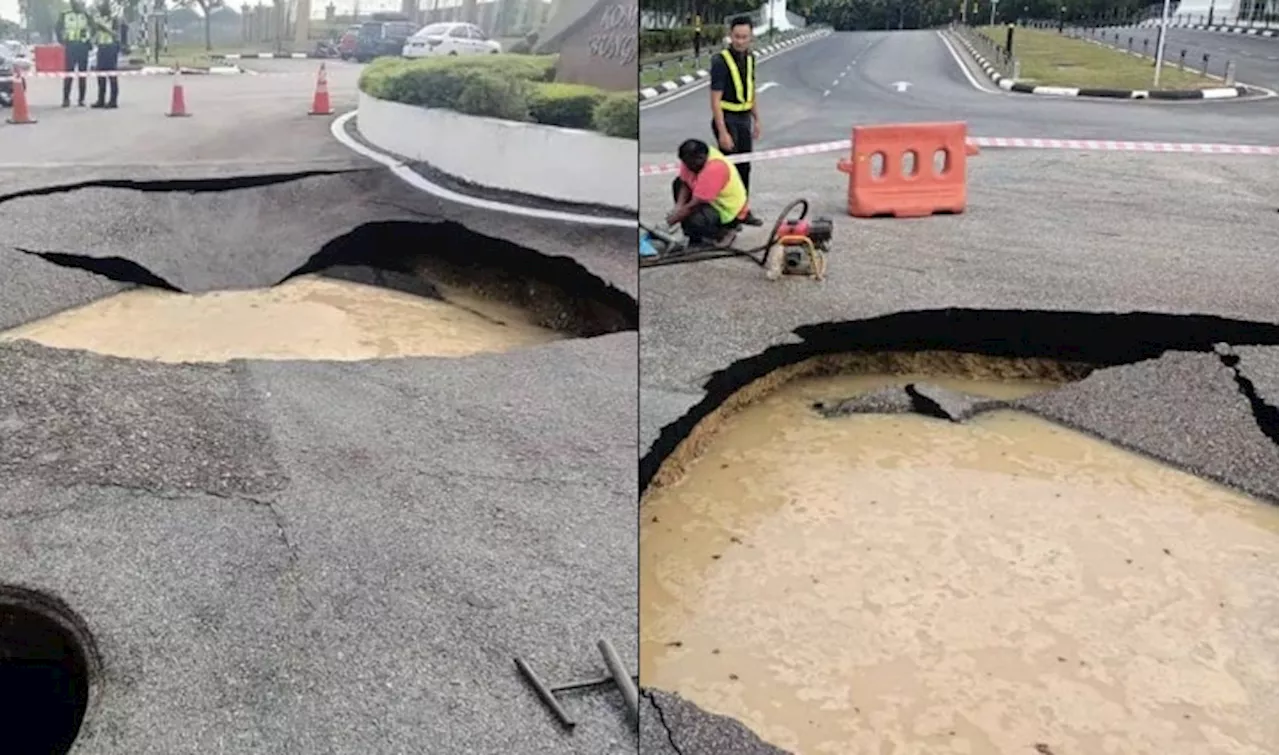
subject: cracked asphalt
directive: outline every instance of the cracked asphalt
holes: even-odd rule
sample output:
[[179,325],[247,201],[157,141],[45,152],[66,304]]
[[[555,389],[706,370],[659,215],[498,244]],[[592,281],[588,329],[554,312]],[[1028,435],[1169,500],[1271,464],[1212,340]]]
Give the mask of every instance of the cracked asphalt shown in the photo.
[[[595,642],[607,637],[635,667],[636,333],[621,332],[504,353],[455,359],[415,358],[364,362],[236,361],[224,364],[161,365],[13,342],[0,349],[0,582],[50,593],[69,603],[93,632],[103,665],[74,753],[611,753],[634,752],[637,741],[620,696],[606,692],[571,696],[563,702],[581,723],[567,736],[518,676],[511,658],[520,655],[551,681],[603,675]],[[168,82],[129,79],[118,112],[58,111],[37,83],[35,126],[0,128],[0,330],[123,291],[133,285],[28,254],[58,252],[78,264],[116,257],[132,261],[186,292],[272,285],[309,261],[327,242],[371,221],[444,221],[573,262],[634,298],[634,235],[484,213],[422,195],[330,139],[328,118],[305,117],[315,68],[306,61],[254,61],[268,76],[186,78],[190,119],[163,119]],[[338,112],[354,104],[355,73],[335,64],[329,77]],[[219,178],[290,173],[273,185],[239,188]]]
[[[907,220],[855,220],[846,214],[848,178],[836,170],[837,154],[758,162],[752,168],[752,205],[765,221],[796,196],[810,199],[813,215],[834,218],[836,233],[825,282],[791,278],[771,283],[751,262],[730,259],[641,271],[641,485],[695,423],[733,391],[781,364],[818,353],[907,347],[1088,359],[1101,366],[1087,378],[1021,402],[1017,406],[1270,501],[1277,500],[1277,290],[1277,174],[1275,158],[991,149],[968,161],[968,209],[963,215]],[[766,148],[846,138],[851,124],[966,120],[975,135],[1274,143],[1275,100],[1234,103],[1229,107],[1158,108],[1001,95],[974,91],[937,36],[926,32],[835,34],[762,64],[758,78],[777,84],[761,94]],[[716,716],[667,691],[645,690],[644,751],[688,755],[781,753],[732,719]],[[642,164],[671,162],[680,139],[706,136],[706,98],[695,95],[642,111]],[[670,175],[641,178],[641,215],[656,224],[669,209]],[[871,400],[881,411],[908,411],[919,402],[905,391]],[[740,237],[747,246],[768,232],[751,231]],[[890,86],[899,79],[914,84],[904,93]]]

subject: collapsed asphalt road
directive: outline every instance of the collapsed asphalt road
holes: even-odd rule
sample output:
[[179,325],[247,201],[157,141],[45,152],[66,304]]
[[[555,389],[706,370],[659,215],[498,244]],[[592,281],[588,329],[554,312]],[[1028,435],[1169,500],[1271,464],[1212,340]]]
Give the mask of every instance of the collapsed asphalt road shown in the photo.
[[[1090,376],[1020,403],[1019,407],[1274,503],[1276,499],[1277,346],[1275,165],[1272,159],[989,151],[969,162],[969,207],[965,215],[908,220],[854,220],[845,213],[847,178],[834,171],[835,157],[813,157],[758,163],[753,174],[753,204],[765,218],[797,196],[810,198],[815,215],[835,218],[836,234],[825,282],[794,278],[770,283],[752,263],[732,259],[642,271],[641,324],[641,486],[648,485],[697,426],[752,380],[816,354],[929,350],[1060,359],[1092,365]],[[647,689],[642,748],[671,755],[780,753],[733,719],[716,716],[667,691]],[[667,209],[668,180],[642,178],[642,215],[654,219]],[[900,412],[920,406],[905,392],[894,402]]]
[[[633,234],[514,219],[443,204],[413,191],[381,169],[278,176],[269,182],[202,176],[199,169],[154,174],[157,183],[118,182],[111,185],[81,186],[29,173],[0,205],[0,330],[157,280],[185,293],[267,286],[312,270],[373,279],[401,253],[489,257],[562,283],[616,315],[609,326],[549,345],[465,358],[412,358],[349,362],[240,360],[219,364],[157,364],[14,342],[0,345],[0,604],[24,600],[14,587],[48,596],[86,628],[90,691],[75,753],[350,752],[606,753],[635,751],[635,735],[616,692],[590,693],[564,701],[580,724],[565,735],[515,672],[517,654],[552,680],[600,676],[596,640],[608,638],[635,667],[636,335]],[[56,734],[34,717],[14,738]]]
[[[1092,373],[1080,381],[1012,403],[967,399],[924,385],[911,385],[850,401],[864,406],[841,410],[880,413],[912,412],[964,423],[981,412],[1008,407],[1037,415],[1275,503],[1277,484],[1277,342],[1280,332],[1276,325],[1197,316],[957,309],[909,312],[860,321],[809,325],[794,330],[795,340],[735,362],[709,377],[703,393],[641,390],[643,444],[653,440],[641,462],[641,486],[656,484],[655,477],[680,478],[685,464],[707,440],[702,422],[714,427],[738,406],[737,395],[762,378],[823,355],[925,351],[1005,357],[1048,357],[1093,366]],[[788,755],[733,718],[714,714],[671,691],[642,688],[646,714],[641,732],[641,752],[668,755]]]

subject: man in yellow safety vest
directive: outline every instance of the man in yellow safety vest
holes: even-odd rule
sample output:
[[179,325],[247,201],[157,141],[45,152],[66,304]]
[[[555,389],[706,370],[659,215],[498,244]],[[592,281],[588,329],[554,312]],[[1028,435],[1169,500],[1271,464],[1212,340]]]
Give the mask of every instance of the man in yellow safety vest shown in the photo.
[[[87,82],[83,74],[87,69],[92,36],[91,22],[82,0],[70,0],[70,7],[59,16],[56,24],[55,33],[64,50],[65,68],[67,72],[82,72],[77,83],[78,105],[85,106]],[[69,107],[73,76],[63,78],[63,92],[62,107]]]
[[[118,76],[113,73],[118,70],[119,56],[125,43],[126,26],[115,13],[110,0],[100,0],[94,22],[94,40],[97,47],[96,68],[100,74],[97,78],[97,98],[91,107],[113,109],[118,107]],[[111,75],[100,75],[111,71]]]
[[[758,140],[761,132],[758,106],[756,102],[755,57],[750,48],[753,35],[752,20],[745,15],[732,19],[730,26],[730,46],[713,57],[709,76],[713,135],[724,154],[751,153],[754,140]],[[751,167],[749,162],[737,163],[737,168],[743,184],[749,192]],[[745,222],[750,225],[761,225],[761,221],[750,214]]]
[[750,214],[747,191],[735,166],[726,159],[723,153],[696,139],[689,139],[681,144],[678,151],[681,168],[672,186],[675,206],[666,219],[669,225],[679,224],[692,244],[709,243],[722,247],[730,245],[736,236],[737,230]]

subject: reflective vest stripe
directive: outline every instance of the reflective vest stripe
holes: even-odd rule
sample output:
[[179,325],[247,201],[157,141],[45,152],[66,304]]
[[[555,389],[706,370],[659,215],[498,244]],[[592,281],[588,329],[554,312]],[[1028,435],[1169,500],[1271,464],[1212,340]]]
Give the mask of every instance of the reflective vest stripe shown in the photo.
[[729,169],[729,180],[715,200],[710,203],[716,211],[721,224],[726,224],[738,218],[747,203],[748,194],[735,165],[729,162],[722,153],[714,148],[708,148],[708,162],[715,161],[724,162]]
[[80,13],[68,12],[63,16],[64,32],[65,41],[74,42],[88,42],[90,39],[90,31],[88,17]]
[[[98,29],[95,36],[95,41],[100,45],[108,45],[116,42],[115,34],[110,31],[102,29]],[[103,20],[103,25],[114,29],[116,25],[107,20]]]
[[737,102],[721,101],[721,109],[732,112],[747,112],[753,109],[753,104],[755,91],[754,68],[754,56],[749,54],[746,57],[746,85],[744,90],[743,79],[730,50],[724,49],[720,53],[726,63],[734,88]]

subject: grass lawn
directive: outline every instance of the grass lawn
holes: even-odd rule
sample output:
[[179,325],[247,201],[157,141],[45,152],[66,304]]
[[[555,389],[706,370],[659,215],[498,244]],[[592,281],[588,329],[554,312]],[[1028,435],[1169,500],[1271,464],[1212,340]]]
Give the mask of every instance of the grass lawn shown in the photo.
[[[1038,85],[1122,89],[1151,89],[1154,70],[1154,62],[1090,42],[1061,35],[1054,31],[1017,28],[1014,33],[1014,57],[1021,63],[1020,74],[1021,80]],[[1222,82],[1166,64],[1161,74],[1160,89],[1194,89],[1223,86]],[[1003,48],[1006,32],[1005,27],[982,27],[980,31]]]
[[[207,51],[201,46],[180,47],[172,47],[167,51],[161,50],[158,64],[153,60],[151,48],[143,49],[139,46],[132,47],[128,56],[131,61],[141,61],[143,65],[154,65],[169,66],[178,65],[190,67],[207,67],[211,65],[226,65],[225,61],[212,59],[213,55],[259,50],[257,46],[246,45],[244,49],[238,48],[215,48],[211,51]],[[261,47],[262,52],[272,51],[270,47]]]

